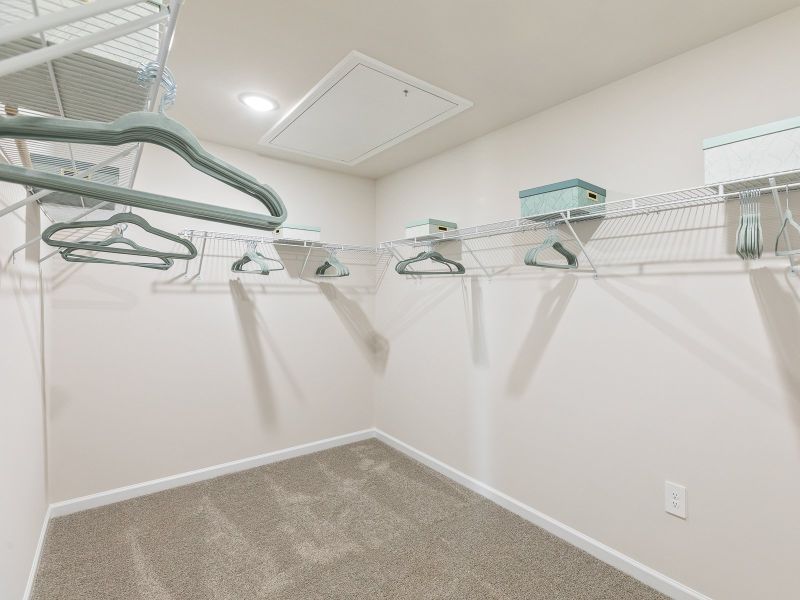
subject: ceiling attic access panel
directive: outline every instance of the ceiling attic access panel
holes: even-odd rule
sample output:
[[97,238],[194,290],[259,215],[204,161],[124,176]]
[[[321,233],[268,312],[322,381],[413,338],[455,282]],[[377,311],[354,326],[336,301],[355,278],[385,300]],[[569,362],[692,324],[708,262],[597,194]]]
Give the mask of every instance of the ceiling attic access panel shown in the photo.
[[357,52],[352,52],[327,75],[279,122],[259,142],[269,147],[348,165],[355,165],[384,150],[471,107],[473,103]]

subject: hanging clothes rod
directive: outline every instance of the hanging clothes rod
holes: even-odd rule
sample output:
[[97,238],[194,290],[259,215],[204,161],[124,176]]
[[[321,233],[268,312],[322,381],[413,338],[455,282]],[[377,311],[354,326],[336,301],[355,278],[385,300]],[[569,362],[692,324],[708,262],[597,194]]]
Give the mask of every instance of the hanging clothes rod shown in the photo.
[[93,16],[129,6],[141,2],[141,0],[95,0],[95,2],[61,10],[44,15],[29,19],[21,20],[0,27],[0,45],[27,36],[41,33],[54,28],[76,22]]
[[122,37],[165,21],[170,17],[168,13],[156,13],[124,24],[118,25],[105,30],[28,52],[0,61],[0,77],[66,56],[87,48]]

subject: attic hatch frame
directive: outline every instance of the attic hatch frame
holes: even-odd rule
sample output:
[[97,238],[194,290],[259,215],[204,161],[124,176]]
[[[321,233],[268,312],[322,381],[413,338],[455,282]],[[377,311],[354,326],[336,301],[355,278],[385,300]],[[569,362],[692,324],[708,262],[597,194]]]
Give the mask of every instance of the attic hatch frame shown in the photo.
[[[259,145],[284,154],[294,154],[346,166],[354,166],[392,147],[473,107],[474,102],[353,49],[327,73],[276,123],[259,140]],[[403,131],[398,133],[356,156],[348,159],[333,157],[300,148],[279,144],[278,139],[310,110],[322,101],[353,72],[360,67],[364,67],[386,78],[395,80],[403,84],[405,95],[412,89],[442,100],[452,105],[444,111],[431,116]]]
[[[65,105],[58,74],[60,70],[77,80],[86,80],[95,94],[93,101],[85,106],[75,101],[75,107],[81,112],[102,112],[101,120],[111,120],[131,111],[152,111],[156,108],[162,79],[178,16],[183,0],[97,0],[90,4],[81,4],[42,14],[39,6],[49,0],[31,0],[32,17],[17,20],[0,27],[0,48],[12,50],[12,55],[0,61],[0,84],[8,76],[20,74],[22,81],[30,85],[35,78],[31,69],[46,67],[57,110],[32,110],[21,107],[30,114],[59,116],[63,118],[76,117]],[[138,172],[144,144],[134,143],[99,161],[76,160],[71,143],[65,145],[72,172],[78,177],[88,177],[115,164],[128,180],[119,184],[131,188]],[[156,63],[155,75],[143,83],[137,80],[136,84],[141,91],[139,97],[134,93],[120,93],[113,69],[116,64],[134,73],[148,63]],[[42,212],[52,221],[40,201],[53,192],[44,189],[32,194],[30,189],[25,198],[0,210],[0,217],[38,201]],[[18,161],[0,146],[0,160],[21,166],[28,160],[27,141],[23,140],[23,145],[17,145]],[[108,207],[105,201],[88,207],[81,196],[82,211],[64,222],[79,221],[93,212]],[[25,36],[35,36],[41,47],[16,54],[12,47],[30,43],[31,38]],[[39,236],[12,250],[11,257],[42,240]],[[4,111],[9,115],[19,114],[19,107],[3,103]],[[100,66],[86,62],[80,63],[79,59],[88,56]],[[89,168],[78,169],[80,162],[94,162]],[[41,259],[46,260],[57,253],[52,252]],[[105,87],[101,88],[103,77],[107,78]],[[155,36],[148,37],[147,33],[154,30]],[[93,53],[84,52],[97,47]]]

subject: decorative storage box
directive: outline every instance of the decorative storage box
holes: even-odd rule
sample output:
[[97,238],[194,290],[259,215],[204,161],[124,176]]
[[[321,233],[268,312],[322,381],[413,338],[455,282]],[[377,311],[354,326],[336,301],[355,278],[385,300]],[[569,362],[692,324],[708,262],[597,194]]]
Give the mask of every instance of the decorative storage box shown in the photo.
[[285,224],[274,231],[276,236],[284,239],[308,241],[321,241],[321,230],[319,227],[300,225],[295,225]]
[[521,203],[521,215],[524,217],[570,209],[597,205],[605,202],[606,190],[579,179],[573,179],[565,181],[520,191],[519,195]]
[[712,184],[730,180],[741,179],[800,169],[800,117],[793,118],[743,130],[704,140],[703,144],[705,168],[705,184]]
[[415,221],[406,225],[406,237],[420,237],[452,230],[457,229],[457,224],[450,222],[433,219],[424,219]]

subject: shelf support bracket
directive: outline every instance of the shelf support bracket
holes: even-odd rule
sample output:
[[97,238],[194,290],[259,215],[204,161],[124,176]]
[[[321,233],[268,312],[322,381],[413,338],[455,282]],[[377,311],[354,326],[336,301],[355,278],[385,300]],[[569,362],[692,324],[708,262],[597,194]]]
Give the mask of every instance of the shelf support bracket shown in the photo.
[[577,234],[574,229],[566,213],[562,212],[561,214],[563,221],[567,226],[571,234],[580,248],[582,253],[586,258],[593,270],[595,279],[597,279],[599,276],[598,272],[588,253],[587,252],[585,247]]
[[462,243],[464,247],[469,253],[478,265],[483,272],[486,277],[491,278],[491,275],[481,262],[467,243],[467,239],[463,239]]

